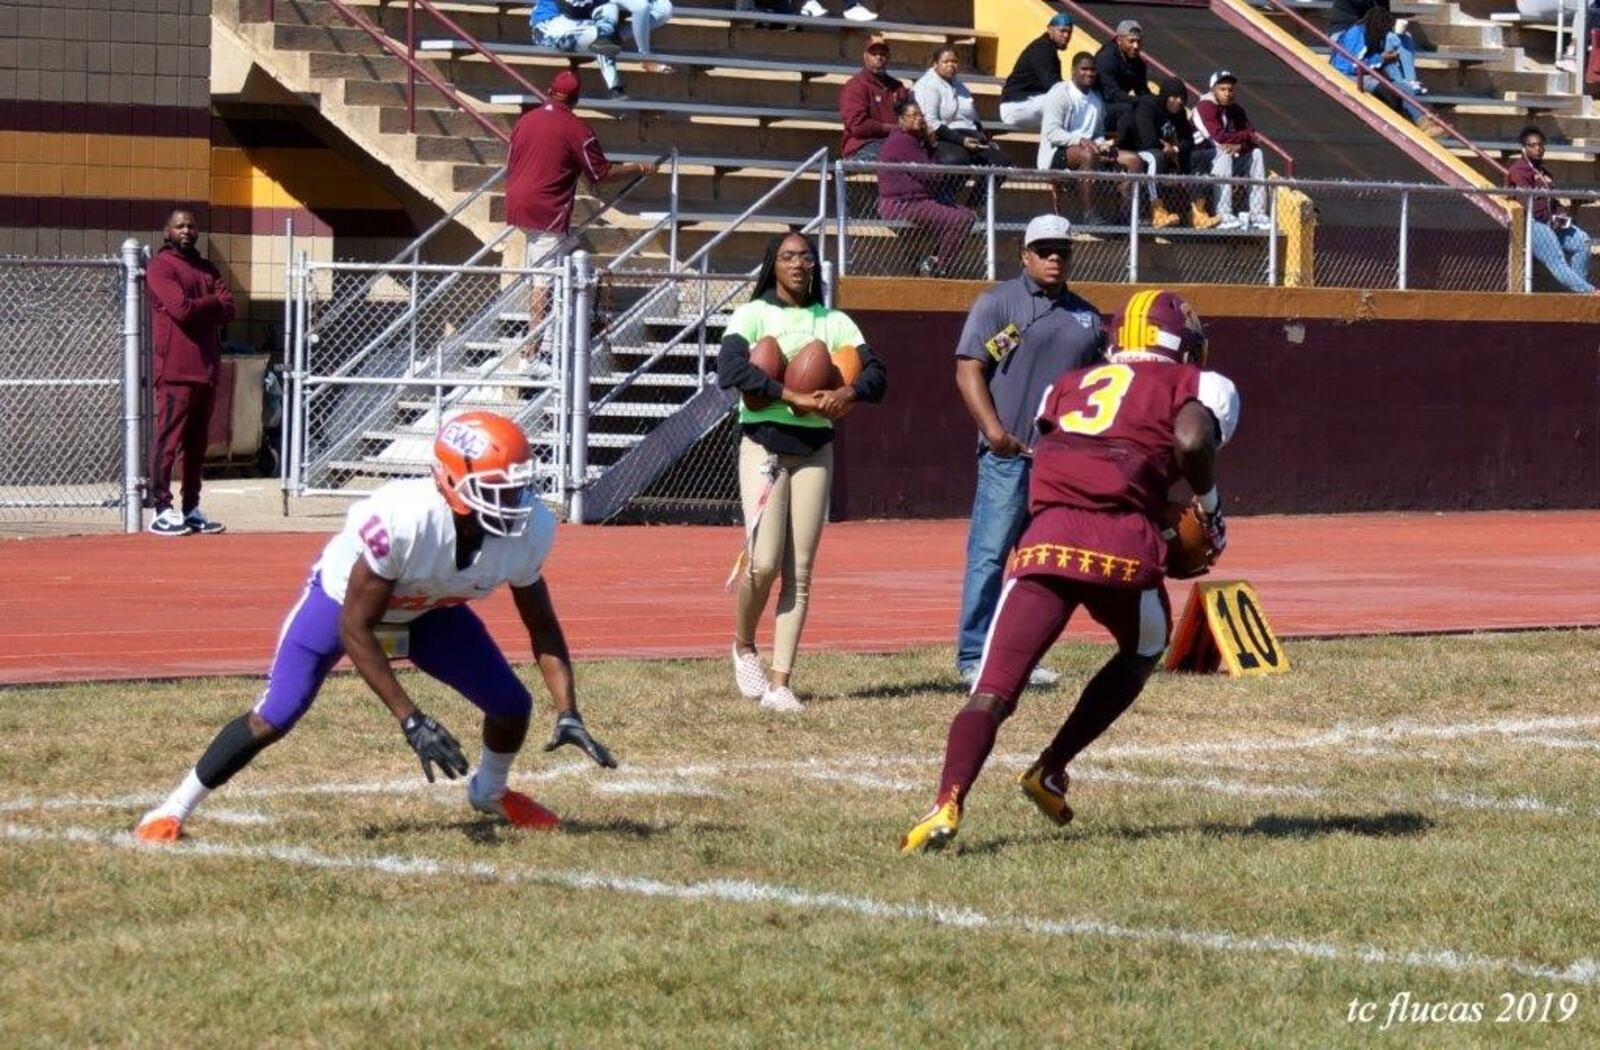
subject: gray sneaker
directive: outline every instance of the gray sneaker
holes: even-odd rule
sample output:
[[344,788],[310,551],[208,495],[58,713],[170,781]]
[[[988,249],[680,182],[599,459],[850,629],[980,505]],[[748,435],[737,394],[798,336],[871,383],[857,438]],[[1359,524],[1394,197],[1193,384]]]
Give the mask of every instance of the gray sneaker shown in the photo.
[[[1033,686],[1053,686],[1059,682],[1061,676],[1058,672],[1042,666],[1036,666],[1029,676],[1029,684]],[[969,687],[976,685],[978,677],[978,666],[972,666],[960,669],[959,675],[963,683]]]
[[219,534],[225,531],[225,526],[221,523],[210,519],[197,507],[186,512],[183,518],[183,522],[190,532],[205,535],[212,535]]

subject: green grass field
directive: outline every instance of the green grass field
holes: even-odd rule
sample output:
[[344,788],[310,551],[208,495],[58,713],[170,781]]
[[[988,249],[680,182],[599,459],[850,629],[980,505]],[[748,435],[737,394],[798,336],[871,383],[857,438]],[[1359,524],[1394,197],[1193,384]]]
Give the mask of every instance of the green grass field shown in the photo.
[[[1271,680],[1157,676],[1134,709],[1074,766],[1074,825],[1049,826],[1013,785],[1106,650],[1063,645],[1054,656],[1064,688],[1027,694],[972,796],[957,845],[942,855],[900,858],[897,838],[929,805],[949,718],[961,702],[945,650],[886,656],[804,654],[797,684],[813,703],[800,717],[773,716],[736,697],[723,662],[592,662],[578,668],[588,724],[623,761],[614,773],[530,747],[512,781],[568,818],[560,833],[515,833],[468,810],[460,783],[428,787],[398,731],[355,677],[337,676],[297,731],[202,807],[177,847],[134,847],[125,834],[140,811],[177,781],[219,725],[252,701],[260,683],[245,679],[0,691],[0,1047],[61,1045],[1062,1046],[1600,1045],[1600,691],[1600,636],[1554,633],[1291,644],[1292,674]],[[476,712],[422,677],[409,677],[420,702],[465,740],[476,738]],[[1414,1004],[1456,1004],[1456,1020],[1385,1023],[1399,994]]]

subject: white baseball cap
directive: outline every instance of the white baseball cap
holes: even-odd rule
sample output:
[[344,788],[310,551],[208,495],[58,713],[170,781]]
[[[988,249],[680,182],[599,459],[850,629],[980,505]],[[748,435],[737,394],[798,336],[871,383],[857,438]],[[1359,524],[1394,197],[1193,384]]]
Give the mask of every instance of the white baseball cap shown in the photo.
[[1064,240],[1070,238],[1071,224],[1065,217],[1053,214],[1043,214],[1031,219],[1025,230],[1024,241],[1025,247],[1041,241]]

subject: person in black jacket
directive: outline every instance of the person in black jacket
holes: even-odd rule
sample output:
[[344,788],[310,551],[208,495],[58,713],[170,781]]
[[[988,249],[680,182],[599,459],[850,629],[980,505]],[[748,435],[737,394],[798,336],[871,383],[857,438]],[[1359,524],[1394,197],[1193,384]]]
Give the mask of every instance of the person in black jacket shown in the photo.
[[1105,102],[1104,126],[1110,133],[1119,133],[1130,117],[1139,98],[1150,96],[1148,69],[1141,55],[1142,41],[1142,26],[1135,20],[1127,19],[1118,23],[1116,36],[1101,47],[1094,58],[1099,77],[1100,92]]
[[[1144,95],[1137,100],[1118,140],[1119,160],[1131,152],[1143,160],[1145,170],[1152,174],[1189,174],[1191,167],[1191,153],[1195,144],[1195,127],[1185,107],[1187,90],[1181,79],[1171,77],[1161,80],[1159,95]],[[1187,209],[1187,194],[1170,190],[1162,193],[1152,182],[1148,187],[1151,202],[1151,224],[1159,228],[1174,226],[1181,222],[1180,214]]]
[[1049,89],[1063,80],[1059,56],[1069,45],[1073,30],[1073,19],[1063,11],[1052,16],[1043,35],[1028,44],[1019,55],[1013,68],[1003,84],[1000,105],[1000,121],[1014,126],[1036,129],[1040,126],[1044,96]]

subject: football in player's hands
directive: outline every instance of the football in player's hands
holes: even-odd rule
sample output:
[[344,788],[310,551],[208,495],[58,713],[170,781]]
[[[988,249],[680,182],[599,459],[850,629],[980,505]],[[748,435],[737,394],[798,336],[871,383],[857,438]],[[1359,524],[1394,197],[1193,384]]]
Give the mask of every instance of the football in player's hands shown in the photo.
[[1192,501],[1168,503],[1165,513],[1162,534],[1167,543],[1166,571],[1169,577],[1177,579],[1190,578],[1206,574],[1226,547],[1226,533],[1220,511],[1209,516]]

